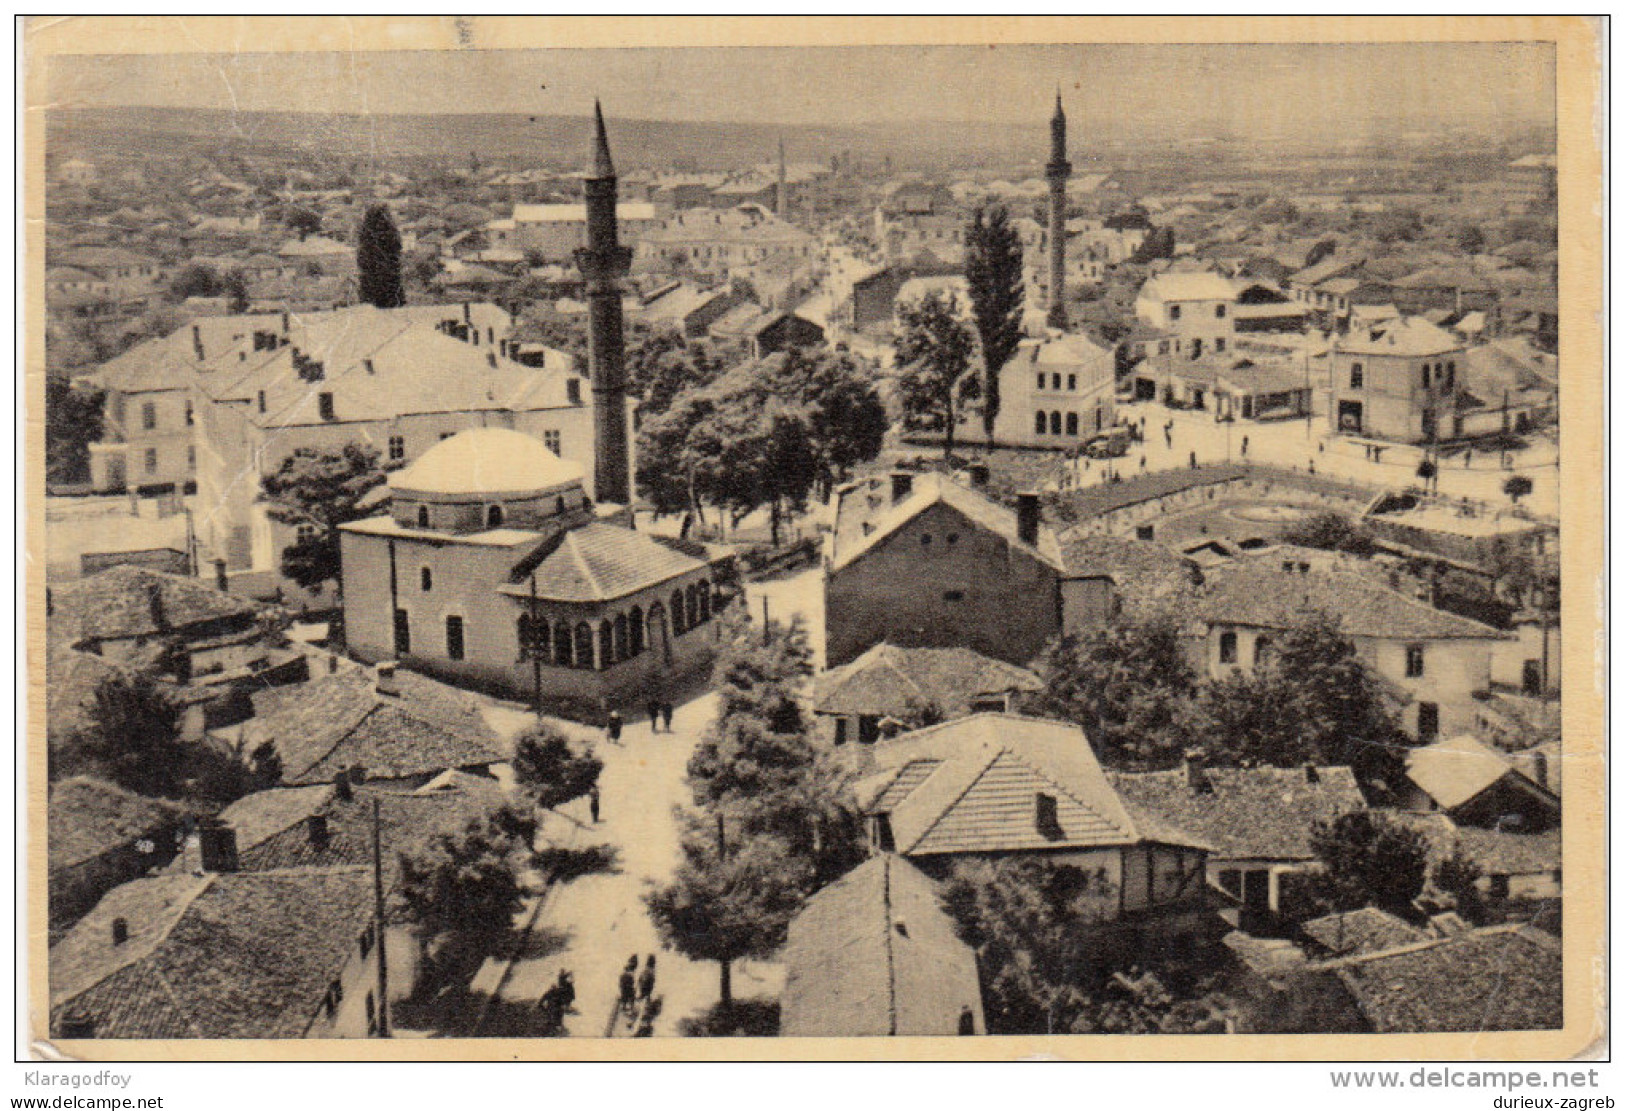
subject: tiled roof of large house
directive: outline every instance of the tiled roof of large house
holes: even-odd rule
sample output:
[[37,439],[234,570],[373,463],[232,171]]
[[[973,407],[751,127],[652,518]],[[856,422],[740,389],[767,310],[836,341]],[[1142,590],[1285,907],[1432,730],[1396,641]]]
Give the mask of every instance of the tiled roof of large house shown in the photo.
[[1344,957],[1377,952],[1428,940],[1428,935],[1393,915],[1374,907],[1366,907],[1357,910],[1330,914],[1304,922],[1300,928],[1313,942],[1334,957]]
[[1328,767],[1308,768],[1207,768],[1112,774],[1110,780],[1122,799],[1137,811],[1150,813],[1212,844],[1216,857],[1239,859],[1306,860],[1314,857],[1309,835],[1315,821],[1329,822],[1350,811],[1365,809],[1366,803],[1350,768]]
[[221,620],[251,618],[259,609],[254,603],[218,590],[200,580],[123,564],[86,578],[52,587],[52,610],[47,622],[51,637],[69,645],[92,640],[120,639],[182,632],[187,628]]
[[882,642],[846,664],[820,674],[815,681],[813,703],[818,712],[851,715],[896,715],[912,704],[937,706],[948,717],[962,716],[978,696],[1042,689],[1042,682],[1030,671],[964,648],[904,648]]
[[1504,755],[1469,734],[1461,734],[1412,751],[1407,756],[1407,776],[1443,810],[1453,810],[1467,803],[1507,776],[1517,776],[1535,790],[1543,790],[1516,769]]
[[812,897],[790,925],[782,958],[787,974],[781,998],[780,1033],[785,1036],[942,1036],[958,1034],[962,1009],[971,1008],[976,1033],[984,1032],[975,955],[957,936],[952,922],[940,907],[933,882],[901,856],[885,854],[873,857]]
[[1147,281],[1140,291],[1140,296],[1146,299],[1167,302],[1176,302],[1198,300],[1233,300],[1236,295],[1235,286],[1230,280],[1211,272],[1199,271],[1195,272],[1170,272],[1159,275]]
[[53,869],[71,867],[148,835],[182,818],[184,809],[172,803],[143,796],[111,783],[87,777],[72,777],[51,785],[47,808],[47,839],[49,867]]
[[[867,814],[887,814],[896,851],[911,856],[1088,848],[1128,845],[1148,840],[1207,847],[1165,823],[1136,822],[1096,760],[1087,739],[1075,725],[1008,714],[981,713],[906,734],[875,745],[874,760],[881,771],[858,784],[859,800]],[[1045,813],[1039,796],[1053,800],[1053,824]]]
[[1475,930],[1448,938],[1353,957],[1336,963],[1336,971],[1376,1033],[1395,1033],[1511,1031],[1560,1028],[1563,1020],[1562,948],[1554,938],[1532,927],[1511,925]]
[[494,500],[535,496],[563,486],[580,484],[585,472],[582,464],[563,460],[533,436],[504,428],[475,428],[466,430],[436,443],[409,466],[390,475],[387,483],[393,491],[410,496],[450,497]]
[[1121,586],[1132,584],[1148,588],[1161,584],[1189,585],[1195,569],[1188,559],[1163,545],[1131,538],[1073,531],[1062,535],[1060,541],[1063,559],[1069,577],[1108,577]]
[[1350,333],[1337,343],[1337,349],[1343,353],[1410,357],[1421,357],[1444,354],[1462,349],[1462,343],[1445,330],[1419,317],[1412,316],[1389,320]]
[[1409,640],[1454,639],[1501,639],[1505,635],[1488,625],[1438,609],[1380,584],[1365,574],[1332,570],[1292,571],[1248,561],[1210,574],[1201,590],[1192,592],[1189,616],[1213,624],[1282,629],[1302,628],[1319,613],[1333,615],[1345,636]]
[[[373,879],[369,867],[348,867],[269,873],[207,874],[167,873],[136,880],[111,890],[49,953],[52,1029],[59,1029],[66,1018],[88,1022],[97,1038],[283,1038],[303,1036],[316,1016],[331,981],[339,975],[373,912]],[[127,928],[127,938],[115,943],[117,919]]]
[[[946,506],[975,526],[1001,537],[1014,549],[1018,549],[1058,571],[1065,571],[1060,548],[1052,529],[1040,524],[1036,546],[1019,539],[1017,513],[937,472],[913,474],[910,492],[899,501],[873,510],[863,503],[871,493],[861,481],[839,491],[834,534],[832,569],[842,568],[876,547],[918,515],[938,505]],[[871,527],[867,534],[859,533],[858,520],[867,520]],[[878,481],[879,497],[890,498],[883,479]]]
[[1561,831],[1555,827],[1535,834],[1478,828],[1461,824],[1456,830],[1457,841],[1463,854],[1475,862],[1486,876],[1504,875],[1508,876],[1549,874],[1560,870],[1562,863]]
[[484,718],[474,697],[402,669],[395,675],[397,694],[379,693],[373,676],[365,671],[330,676],[255,700],[261,713],[243,724],[241,740],[248,751],[269,740],[281,759],[284,782],[292,786],[331,782],[339,772],[359,767],[369,778],[398,779],[436,773],[447,769],[483,766],[504,760],[500,739]]

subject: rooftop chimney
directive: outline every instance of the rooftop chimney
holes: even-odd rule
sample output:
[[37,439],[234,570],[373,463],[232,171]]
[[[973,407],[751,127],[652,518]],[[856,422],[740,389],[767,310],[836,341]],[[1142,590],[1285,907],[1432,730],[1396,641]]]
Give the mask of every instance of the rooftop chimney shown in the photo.
[[197,830],[199,858],[199,869],[204,872],[235,872],[238,867],[238,861],[235,831],[230,827],[215,821],[199,824]]
[[291,318],[289,312],[283,311],[281,314],[281,328],[284,336],[288,335],[291,329]]
[[201,335],[201,327],[197,324],[193,324],[192,329],[192,339],[196,358],[201,362],[205,356],[205,350]]
[[307,830],[310,844],[313,849],[318,852],[326,851],[330,843],[330,834],[326,814],[310,814],[306,820]]
[[396,661],[380,661],[375,668],[375,688],[377,693],[385,695],[397,695],[399,691],[396,673],[397,665]]
[[353,797],[353,791],[348,768],[337,773],[334,779],[335,797],[342,801],[350,801]]
[[123,917],[117,917],[112,920],[111,927],[111,939],[114,946],[123,945],[128,939],[129,935],[128,920]]
[[1038,791],[1035,796],[1035,830],[1047,840],[1060,840],[1064,835],[1058,819],[1057,799],[1054,795]]
[[913,488],[913,475],[908,472],[893,472],[890,477],[891,481],[891,503],[896,505],[910,496]]
[[1318,784],[1321,780],[1318,769],[1313,762],[1307,762],[1304,767],[1305,781],[1310,784]]
[[975,462],[968,465],[966,469],[971,484],[974,488],[982,489],[987,486],[990,473],[987,464],[980,462]]
[[212,561],[214,571],[216,588],[223,592],[228,591],[229,583],[226,559],[217,558]]
[[1022,493],[1017,496],[1017,528],[1019,541],[1030,546],[1036,546],[1038,542],[1039,528],[1041,517],[1039,497],[1036,493]]
[[162,584],[156,581],[148,582],[147,592],[149,611],[152,623],[158,630],[166,630],[169,626],[162,593]]

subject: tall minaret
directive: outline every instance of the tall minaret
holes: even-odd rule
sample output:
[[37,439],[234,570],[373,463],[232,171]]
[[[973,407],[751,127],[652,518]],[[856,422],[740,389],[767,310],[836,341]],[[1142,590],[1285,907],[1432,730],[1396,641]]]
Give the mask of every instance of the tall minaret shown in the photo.
[[1067,184],[1073,168],[1067,159],[1066,140],[1066,120],[1062,106],[1060,91],[1057,90],[1055,111],[1051,121],[1051,155],[1045,169],[1050,195],[1049,233],[1050,247],[1050,274],[1047,322],[1050,327],[1064,329],[1067,325],[1065,305],[1065,275]]
[[787,172],[784,141],[781,136],[778,143],[778,179],[776,197],[776,214],[781,220],[786,217],[788,208],[787,193]]
[[601,107],[595,100],[594,167],[584,184],[587,224],[587,246],[576,251],[576,263],[586,282],[589,314],[589,368],[594,404],[595,447],[594,500],[626,505],[631,503],[625,363],[620,279],[629,272],[632,251],[618,243],[617,205],[618,197],[617,177],[610,155]]

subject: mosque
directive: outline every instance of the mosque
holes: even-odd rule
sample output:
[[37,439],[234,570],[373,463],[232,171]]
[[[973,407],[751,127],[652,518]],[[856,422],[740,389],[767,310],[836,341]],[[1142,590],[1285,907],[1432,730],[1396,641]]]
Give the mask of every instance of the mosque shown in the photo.
[[727,549],[636,531],[632,526],[628,431],[626,393],[620,280],[629,270],[630,252],[619,243],[616,218],[617,186],[601,109],[595,109],[594,169],[585,182],[589,242],[576,256],[588,286],[590,375],[595,404],[594,499],[586,495],[584,467],[564,460],[529,435],[501,428],[474,429],[449,437],[389,478],[389,513],[341,526],[346,639],[354,653],[371,660],[395,660],[417,670],[575,715],[641,702],[708,665],[716,644],[714,618],[724,602],[718,588],[733,558]]

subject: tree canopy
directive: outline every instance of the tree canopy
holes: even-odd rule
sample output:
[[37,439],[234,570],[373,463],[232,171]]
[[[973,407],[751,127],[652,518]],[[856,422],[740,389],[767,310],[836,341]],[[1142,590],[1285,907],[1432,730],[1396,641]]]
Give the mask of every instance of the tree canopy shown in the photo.
[[602,770],[602,761],[590,754],[578,753],[563,734],[544,722],[528,729],[517,738],[511,763],[517,785],[540,808],[551,809],[587,795],[594,787]]
[[1320,889],[1323,902],[1332,910],[1345,911],[1371,905],[1402,915],[1410,914],[1412,901],[1422,892],[1427,875],[1427,847],[1420,833],[1400,825],[1378,812],[1361,809],[1341,816],[1329,823],[1316,823],[1311,832],[1311,847],[1326,869]]
[[402,244],[401,237],[387,206],[383,204],[374,204],[367,209],[359,228],[357,241],[358,294],[362,301],[380,308],[396,308],[405,304],[402,264]]
[[933,290],[917,301],[899,306],[900,329],[894,343],[896,362],[901,371],[897,384],[906,424],[916,431],[942,431],[945,455],[951,456],[959,414],[959,405],[969,385],[967,375],[975,345],[975,332],[961,319],[956,296]]
[[338,526],[366,515],[358,503],[385,480],[377,450],[352,442],[336,452],[299,448],[285,458],[277,470],[262,479],[263,492],[269,503],[268,515],[280,524],[312,526],[309,533],[282,551],[281,573],[308,590],[329,581],[339,581],[341,574]]
[[982,385],[982,417],[986,436],[991,440],[1000,405],[999,372],[1014,355],[1021,339],[1025,294],[1022,281],[1023,257],[1019,236],[1003,205],[977,207],[967,231],[965,261],[967,285],[984,364],[984,379]]
[[400,855],[401,878],[396,896],[411,919],[433,936],[451,934],[476,935],[507,930],[524,899],[518,874],[532,848],[515,835],[514,822],[497,814],[486,818],[471,819],[462,832],[437,834],[420,848]]

